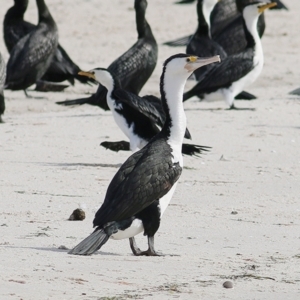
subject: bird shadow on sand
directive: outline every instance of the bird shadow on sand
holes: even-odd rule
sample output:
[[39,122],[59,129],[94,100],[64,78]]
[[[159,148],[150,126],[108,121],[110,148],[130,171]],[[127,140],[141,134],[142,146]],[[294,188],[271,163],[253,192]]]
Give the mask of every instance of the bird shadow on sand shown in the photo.
[[[58,247],[57,248],[53,247],[27,247],[17,246],[1,245],[1,247],[9,249],[27,249],[43,251],[52,252],[60,252],[65,253],[67,254],[71,249],[66,248],[62,248]],[[125,256],[122,254],[118,254],[110,252],[98,251],[91,256],[99,256],[97,255],[104,256]],[[71,255],[74,256],[86,256],[84,255]],[[90,256],[92,255],[87,255]]]
[[188,111],[213,111],[211,112],[218,111],[254,111],[257,109],[253,108],[239,108],[235,109],[221,108],[186,108],[183,110]]
[[122,164],[120,163],[116,164],[112,164],[94,163],[79,163],[81,162],[75,163],[57,163],[39,162],[34,163],[37,164],[46,166],[61,167],[100,167],[107,168],[105,167],[119,168]]

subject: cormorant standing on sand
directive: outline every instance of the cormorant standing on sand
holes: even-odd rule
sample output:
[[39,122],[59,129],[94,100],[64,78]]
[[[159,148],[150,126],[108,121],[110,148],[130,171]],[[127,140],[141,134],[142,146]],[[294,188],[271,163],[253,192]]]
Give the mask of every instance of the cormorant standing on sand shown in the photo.
[[[129,157],[117,172],[108,187],[104,202],[96,214],[93,223],[96,228],[94,232],[71,250],[68,254],[90,255],[101,248],[110,238],[115,239],[129,238],[132,252],[136,255],[143,255],[154,256],[158,255],[154,248],[154,236],[160,225],[161,218],[171,199],[182,171],[183,165],[183,160],[181,152],[182,143],[186,127],[186,118],[183,107],[182,94],[186,80],[194,70],[204,65],[214,62],[219,61],[219,57],[201,58],[184,54],[177,54],[166,60],[164,64],[160,82],[161,97],[166,116],[166,120],[162,130],[143,148]],[[148,250],[142,252],[136,245],[134,236],[142,232],[148,237]]]
[[203,99],[215,98],[217,92],[224,98],[230,109],[237,109],[234,105],[234,97],[240,93],[244,88],[254,82],[258,77],[262,71],[264,59],[263,58],[263,51],[257,28],[257,21],[260,14],[267,8],[275,6],[277,3],[266,3],[258,1],[244,5],[240,0],[238,9],[243,12],[244,28],[247,41],[247,46],[244,51],[233,55],[227,56],[221,63],[217,65],[204,75],[202,80],[195,85],[192,89],[184,93],[183,100],[185,101],[193,96],[197,96]]
[[[8,52],[11,53],[12,49],[18,42],[22,38],[36,29],[36,25],[35,25],[24,20],[24,15],[27,9],[28,4],[28,0],[14,0],[14,4],[7,12],[5,16],[3,24],[4,34],[4,39]],[[42,76],[41,81],[57,82],[61,82],[65,80],[69,81],[74,86],[74,78],[82,83],[86,83],[90,82],[89,78],[78,75],[80,68],[74,63],[66,52],[59,43],[53,57],[50,65],[45,74]]]
[[[131,48],[113,62],[110,65],[107,69],[114,74],[123,89],[134,94],[138,95],[140,91],[151,75],[155,68],[157,62],[158,50],[157,44],[152,32],[151,28],[145,17],[147,5],[147,0],[135,0],[134,6],[136,14],[136,23],[138,35],[138,40]],[[58,102],[56,104],[67,105],[77,105],[88,104],[98,106],[105,110],[109,110],[106,100],[107,89],[100,84],[96,93],[87,98],[83,98]]]
[[37,27],[18,41],[11,51],[9,60],[7,66],[7,75],[5,88],[13,90],[25,90],[44,75],[50,65],[58,44],[58,32],[56,24],[51,15],[44,1],[45,0],[36,0],[38,11],[39,21]]

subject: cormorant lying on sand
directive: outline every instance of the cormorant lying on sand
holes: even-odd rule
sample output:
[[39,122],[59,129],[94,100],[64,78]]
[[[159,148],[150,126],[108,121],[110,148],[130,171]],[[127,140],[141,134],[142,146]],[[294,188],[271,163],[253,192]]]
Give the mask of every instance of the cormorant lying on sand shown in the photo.
[[[102,146],[113,151],[126,150],[137,151],[144,147],[155,135],[159,133],[166,120],[166,116],[160,99],[149,96],[145,98],[142,98],[134,94],[121,89],[119,82],[114,75],[107,69],[101,68],[97,68],[87,72],[80,72],[80,73],[97,81],[107,89],[107,103],[113,115],[115,121],[124,134],[127,136],[130,142],[123,141],[115,142],[105,142],[101,143]],[[209,147],[190,144],[182,144],[182,154],[195,155],[201,154],[202,151],[208,151]],[[187,129],[185,136],[187,138],[191,138],[190,134]]]
[[[163,128],[145,147],[131,155],[120,168],[109,185],[104,202],[96,214],[93,223],[96,228],[94,232],[71,250],[68,254],[85,255],[90,255],[101,248],[110,239],[122,239],[129,238],[132,251],[135,255],[143,255],[154,256],[158,255],[154,248],[154,236],[160,225],[161,218],[171,199],[182,171],[183,161],[181,150],[186,126],[186,118],[183,107],[182,94],[186,80],[194,70],[204,65],[214,62],[219,61],[219,57],[201,58],[184,54],[177,54],[166,60],[164,64],[160,82],[161,97],[166,118]],[[134,236],[144,231],[148,239],[148,250],[142,252],[136,245]]]

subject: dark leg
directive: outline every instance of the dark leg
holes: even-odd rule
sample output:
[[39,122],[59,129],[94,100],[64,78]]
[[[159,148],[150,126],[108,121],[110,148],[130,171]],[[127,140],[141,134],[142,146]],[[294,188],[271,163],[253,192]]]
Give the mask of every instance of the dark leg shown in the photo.
[[253,111],[256,109],[254,108],[238,108],[233,105],[235,104],[232,104],[230,108],[227,110],[249,110]]
[[141,251],[136,245],[135,240],[134,238],[130,238],[130,246],[132,251],[134,255],[139,256],[162,256],[156,252],[154,248],[154,236],[149,237],[148,235],[148,250],[145,251]]
[[130,237],[132,238],[129,238],[130,246],[132,251],[135,256],[141,255],[142,251],[137,247],[136,242],[134,237]]
[[26,98],[32,98],[32,96],[28,95],[28,94],[25,88],[24,91]]
[[117,152],[121,150],[126,151],[130,151],[130,146],[129,142],[123,141],[116,142],[112,142],[104,141],[106,142],[102,142],[100,145],[107,149],[109,149],[113,151]]

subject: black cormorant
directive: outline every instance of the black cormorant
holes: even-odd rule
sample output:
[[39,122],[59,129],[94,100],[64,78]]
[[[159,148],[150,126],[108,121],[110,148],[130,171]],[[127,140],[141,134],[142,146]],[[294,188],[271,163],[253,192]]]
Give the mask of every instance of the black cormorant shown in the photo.
[[4,88],[5,81],[6,75],[6,67],[5,62],[0,52],[0,123],[3,123],[2,116],[4,114],[5,108]]
[[[219,57],[201,58],[184,54],[177,54],[166,60],[164,64],[160,82],[161,96],[166,117],[165,123],[161,131],[143,148],[129,157],[120,168],[109,185],[102,205],[96,214],[93,223],[96,228],[94,232],[71,250],[68,254],[90,255],[101,248],[109,238],[116,239],[122,239],[129,238],[132,251],[135,255],[143,255],[154,256],[158,255],[154,248],[154,236],[160,225],[161,218],[171,199],[182,171],[183,165],[183,160],[181,152],[182,143],[186,127],[186,118],[183,107],[182,94],[186,80],[195,69],[202,66],[219,60]],[[134,236],[142,232],[148,237],[148,250],[142,252],[135,244]]]
[[24,90],[33,84],[44,75],[50,65],[58,44],[58,32],[56,24],[51,15],[44,0],[36,0],[38,10],[39,22],[35,29],[20,39],[12,49],[9,60],[7,64],[7,75],[5,88],[15,90]]
[[[157,44],[152,32],[151,28],[146,19],[145,16],[147,5],[147,0],[135,0],[134,6],[136,14],[136,22],[138,37],[137,42],[127,51],[113,62],[110,65],[107,69],[114,74],[119,81],[123,89],[138,95],[140,91],[151,75],[157,63],[158,49]],[[84,98],[59,102],[56,104],[67,105],[77,105],[86,104],[95,105],[105,110],[109,109],[106,100],[107,89],[100,84],[97,91],[88,98]]]
[[[5,16],[3,24],[4,34],[4,39],[8,52],[11,53],[12,49],[18,42],[22,38],[29,33],[36,29],[36,25],[35,25],[24,20],[24,15],[26,11],[28,4],[28,0],[14,0],[14,4],[7,12]],[[41,79],[43,81],[57,82],[61,82],[65,80],[69,81],[73,85],[74,83],[74,78],[78,80],[83,83],[90,82],[89,78],[78,75],[80,68],[74,63],[66,52],[59,43],[53,57],[50,65],[46,72]]]
[[254,82],[262,71],[263,65],[263,51],[257,28],[257,21],[260,14],[266,9],[276,5],[276,3],[267,3],[256,1],[255,2],[246,4],[243,9],[244,28],[247,41],[247,46],[245,50],[237,54],[227,56],[221,63],[217,65],[204,75],[204,78],[199,82],[190,90],[184,94],[183,99],[186,101],[193,96],[197,96],[203,99],[210,99],[215,98],[216,93],[221,94],[231,109],[235,109],[234,102],[234,97],[242,91],[247,86]]

